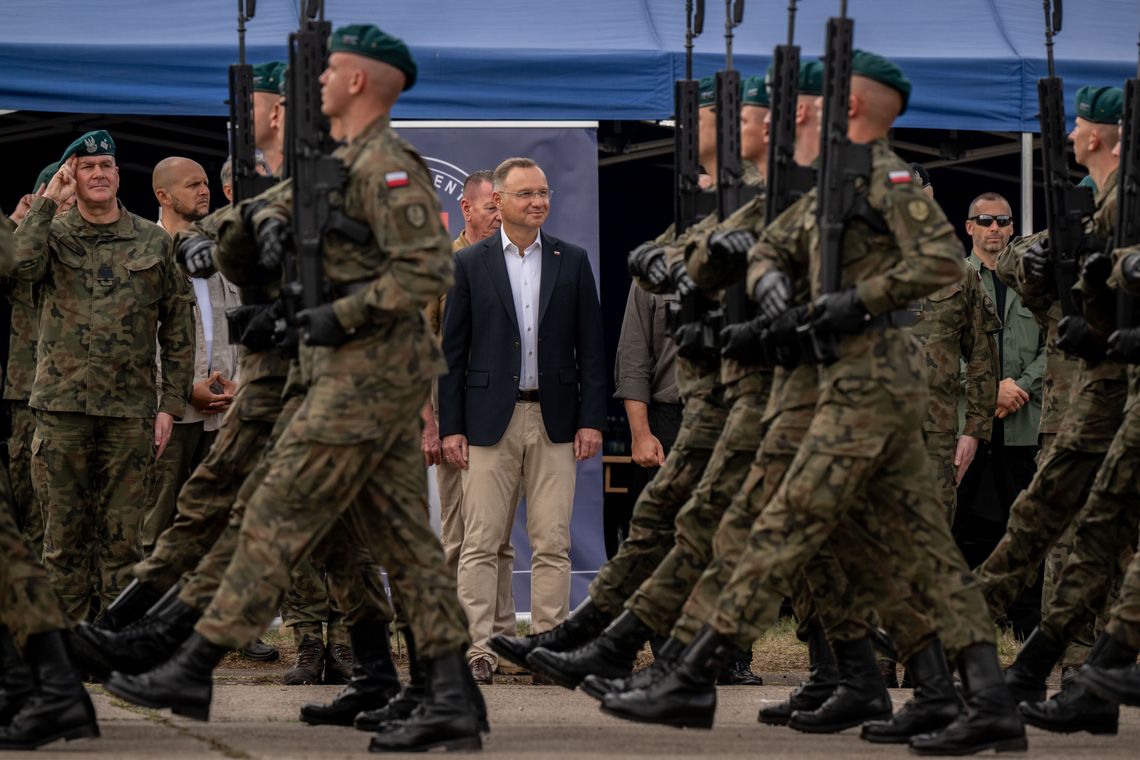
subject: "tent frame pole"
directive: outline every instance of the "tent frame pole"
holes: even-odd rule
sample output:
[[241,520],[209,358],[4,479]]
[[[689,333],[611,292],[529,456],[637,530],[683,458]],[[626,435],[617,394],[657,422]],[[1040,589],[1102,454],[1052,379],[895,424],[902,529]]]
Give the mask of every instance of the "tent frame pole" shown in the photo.
[[1029,235],[1033,230],[1033,133],[1023,132],[1021,136],[1021,221],[1019,233],[1023,235]]

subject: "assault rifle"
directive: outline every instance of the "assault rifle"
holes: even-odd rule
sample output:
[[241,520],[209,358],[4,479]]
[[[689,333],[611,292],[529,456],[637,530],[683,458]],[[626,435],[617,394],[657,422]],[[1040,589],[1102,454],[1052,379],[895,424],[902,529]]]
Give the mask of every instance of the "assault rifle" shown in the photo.
[[[840,17],[830,17],[827,27],[820,151],[821,167],[817,216],[820,239],[820,281],[822,294],[835,293],[842,289],[843,236],[859,196],[855,180],[869,177],[871,170],[871,146],[853,144],[848,137],[848,111],[852,65],[854,21],[846,16],[846,0],[841,1]],[[832,334],[823,334],[812,329],[810,323],[797,328],[810,359],[825,364],[833,363],[838,357],[836,337]]]
[[256,172],[256,154],[253,124],[253,71],[245,56],[245,23],[253,18],[257,0],[238,0],[238,18],[239,62],[230,66],[228,71],[229,85],[229,112],[228,131],[232,177],[233,203],[237,203],[261,193],[273,184],[274,180],[260,175]]
[[797,107],[800,66],[800,48],[794,44],[794,27],[796,0],[789,0],[788,40],[786,44],[776,46],[770,85],[769,147],[765,220],[769,223],[816,184],[815,172],[812,168],[800,166],[795,162],[795,116]]
[[1053,52],[1053,36],[1062,29],[1062,0],[1043,0],[1048,68],[1049,76],[1038,80],[1039,112],[1042,162],[1045,190],[1045,205],[1050,255],[1053,261],[1053,278],[1064,317],[1077,316],[1077,310],[1071,292],[1079,277],[1078,260],[1084,236],[1083,218],[1094,212],[1094,199],[1090,188],[1073,185],[1069,177],[1068,146],[1064,109],[1062,80],[1055,75]]
[[686,0],[686,68],[685,79],[676,81],[674,89],[675,115],[674,142],[674,232],[678,237],[699,218],[699,200],[703,194],[699,184],[701,170],[699,156],[699,84],[692,75],[693,40],[702,33],[704,20],[704,0]]
[[286,323],[293,324],[296,311],[322,306],[333,295],[327,286],[323,269],[323,238],[326,232],[335,230],[360,243],[368,242],[370,231],[366,224],[347,218],[330,200],[330,195],[342,191],[347,181],[347,170],[341,160],[331,155],[337,144],[330,135],[328,121],[321,111],[319,77],[326,65],[328,40],[332,29],[331,22],[324,20],[324,0],[309,0],[301,20],[300,29],[289,36],[289,64],[287,88],[286,159],[292,183],[292,224],[293,252],[286,256],[283,291]]
[[[1120,164],[1118,169],[1117,210],[1114,244],[1115,248],[1129,247],[1140,243],[1140,61],[1136,77],[1126,80],[1124,88],[1124,103],[1121,136]],[[1137,299],[1121,290],[1118,295],[1117,315],[1118,329],[1140,328]]]

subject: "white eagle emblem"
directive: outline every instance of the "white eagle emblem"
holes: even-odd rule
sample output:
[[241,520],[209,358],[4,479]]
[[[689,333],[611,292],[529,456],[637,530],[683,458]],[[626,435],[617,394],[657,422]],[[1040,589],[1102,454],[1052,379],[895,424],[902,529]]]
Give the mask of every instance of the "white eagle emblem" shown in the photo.
[[89,152],[94,152],[96,149],[96,142],[94,137],[88,137],[84,139],[85,148]]

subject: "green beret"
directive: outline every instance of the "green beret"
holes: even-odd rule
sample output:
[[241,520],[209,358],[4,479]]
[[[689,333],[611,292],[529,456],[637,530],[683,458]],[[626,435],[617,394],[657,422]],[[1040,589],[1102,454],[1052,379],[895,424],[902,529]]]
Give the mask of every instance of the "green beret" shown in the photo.
[[60,159],[59,163],[63,163],[74,155],[85,156],[108,155],[115,156],[115,144],[110,134],[104,130],[96,130],[87,133],[77,139],[67,147]]
[[824,71],[823,63],[817,59],[804,62],[801,62],[798,89],[800,95],[822,96]]
[[700,109],[701,108],[714,106],[716,97],[715,86],[715,79],[712,77],[702,77],[699,81],[699,96],[698,101]]
[[405,43],[401,39],[387,34],[372,24],[353,24],[340,27],[333,32],[330,38],[328,48],[329,52],[344,52],[357,54],[383,62],[396,68],[406,75],[404,90],[410,89],[417,79],[417,66]]
[[756,76],[751,76],[742,80],[741,104],[749,106],[770,107],[770,103],[769,94],[765,85],[764,77]]
[[280,78],[278,93],[284,98],[287,94],[287,83],[289,68],[287,64],[282,64],[280,69],[279,80]]
[[1110,124],[1115,124],[1120,120],[1123,110],[1123,92],[1121,88],[1105,86],[1101,87],[1086,85],[1077,90],[1076,97],[1076,116],[1095,123]]
[[253,83],[252,87],[254,92],[264,92],[279,94],[284,86],[284,75],[286,64],[276,61],[259,63],[253,66]]
[[896,64],[881,56],[861,50],[854,50],[852,61],[852,74],[862,76],[878,82],[898,92],[902,97],[902,107],[900,111],[900,115],[906,111],[911,91],[911,84],[902,71]]
[[37,191],[41,185],[47,185],[59,168],[61,162],[53,162],[44,168],[39,174],[32,189],[33,194]]

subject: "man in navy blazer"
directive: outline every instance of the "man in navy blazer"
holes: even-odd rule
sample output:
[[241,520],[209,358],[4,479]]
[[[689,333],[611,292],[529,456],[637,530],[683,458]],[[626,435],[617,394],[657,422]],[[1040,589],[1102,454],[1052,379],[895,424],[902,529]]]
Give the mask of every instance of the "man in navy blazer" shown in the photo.
[[606,406],[606,384],[600,305],[586,250],[541,231],[550,209],[550,192],[544,172],[529,158],[511,158],[493,172],[494,201],[501,211],[502,227],[497,233],[455,254],[455,284],[448,293],[442,343],[450,372],[439,380],[439,413],[444,459],[463,469],[463,540],[458,569],[459,596],[468,618],[472,641],[467,660],[477,680],[489,683],[498,658],[487,644],[493,630],[498,569],[496,551],[512,525],[519,493],[527,500],[527,529],[532,551],[531,610],[533,631],[549,630],[565,618],[568,611],[570,579],[570,525],[577,461],[588,459],[600,451]]

